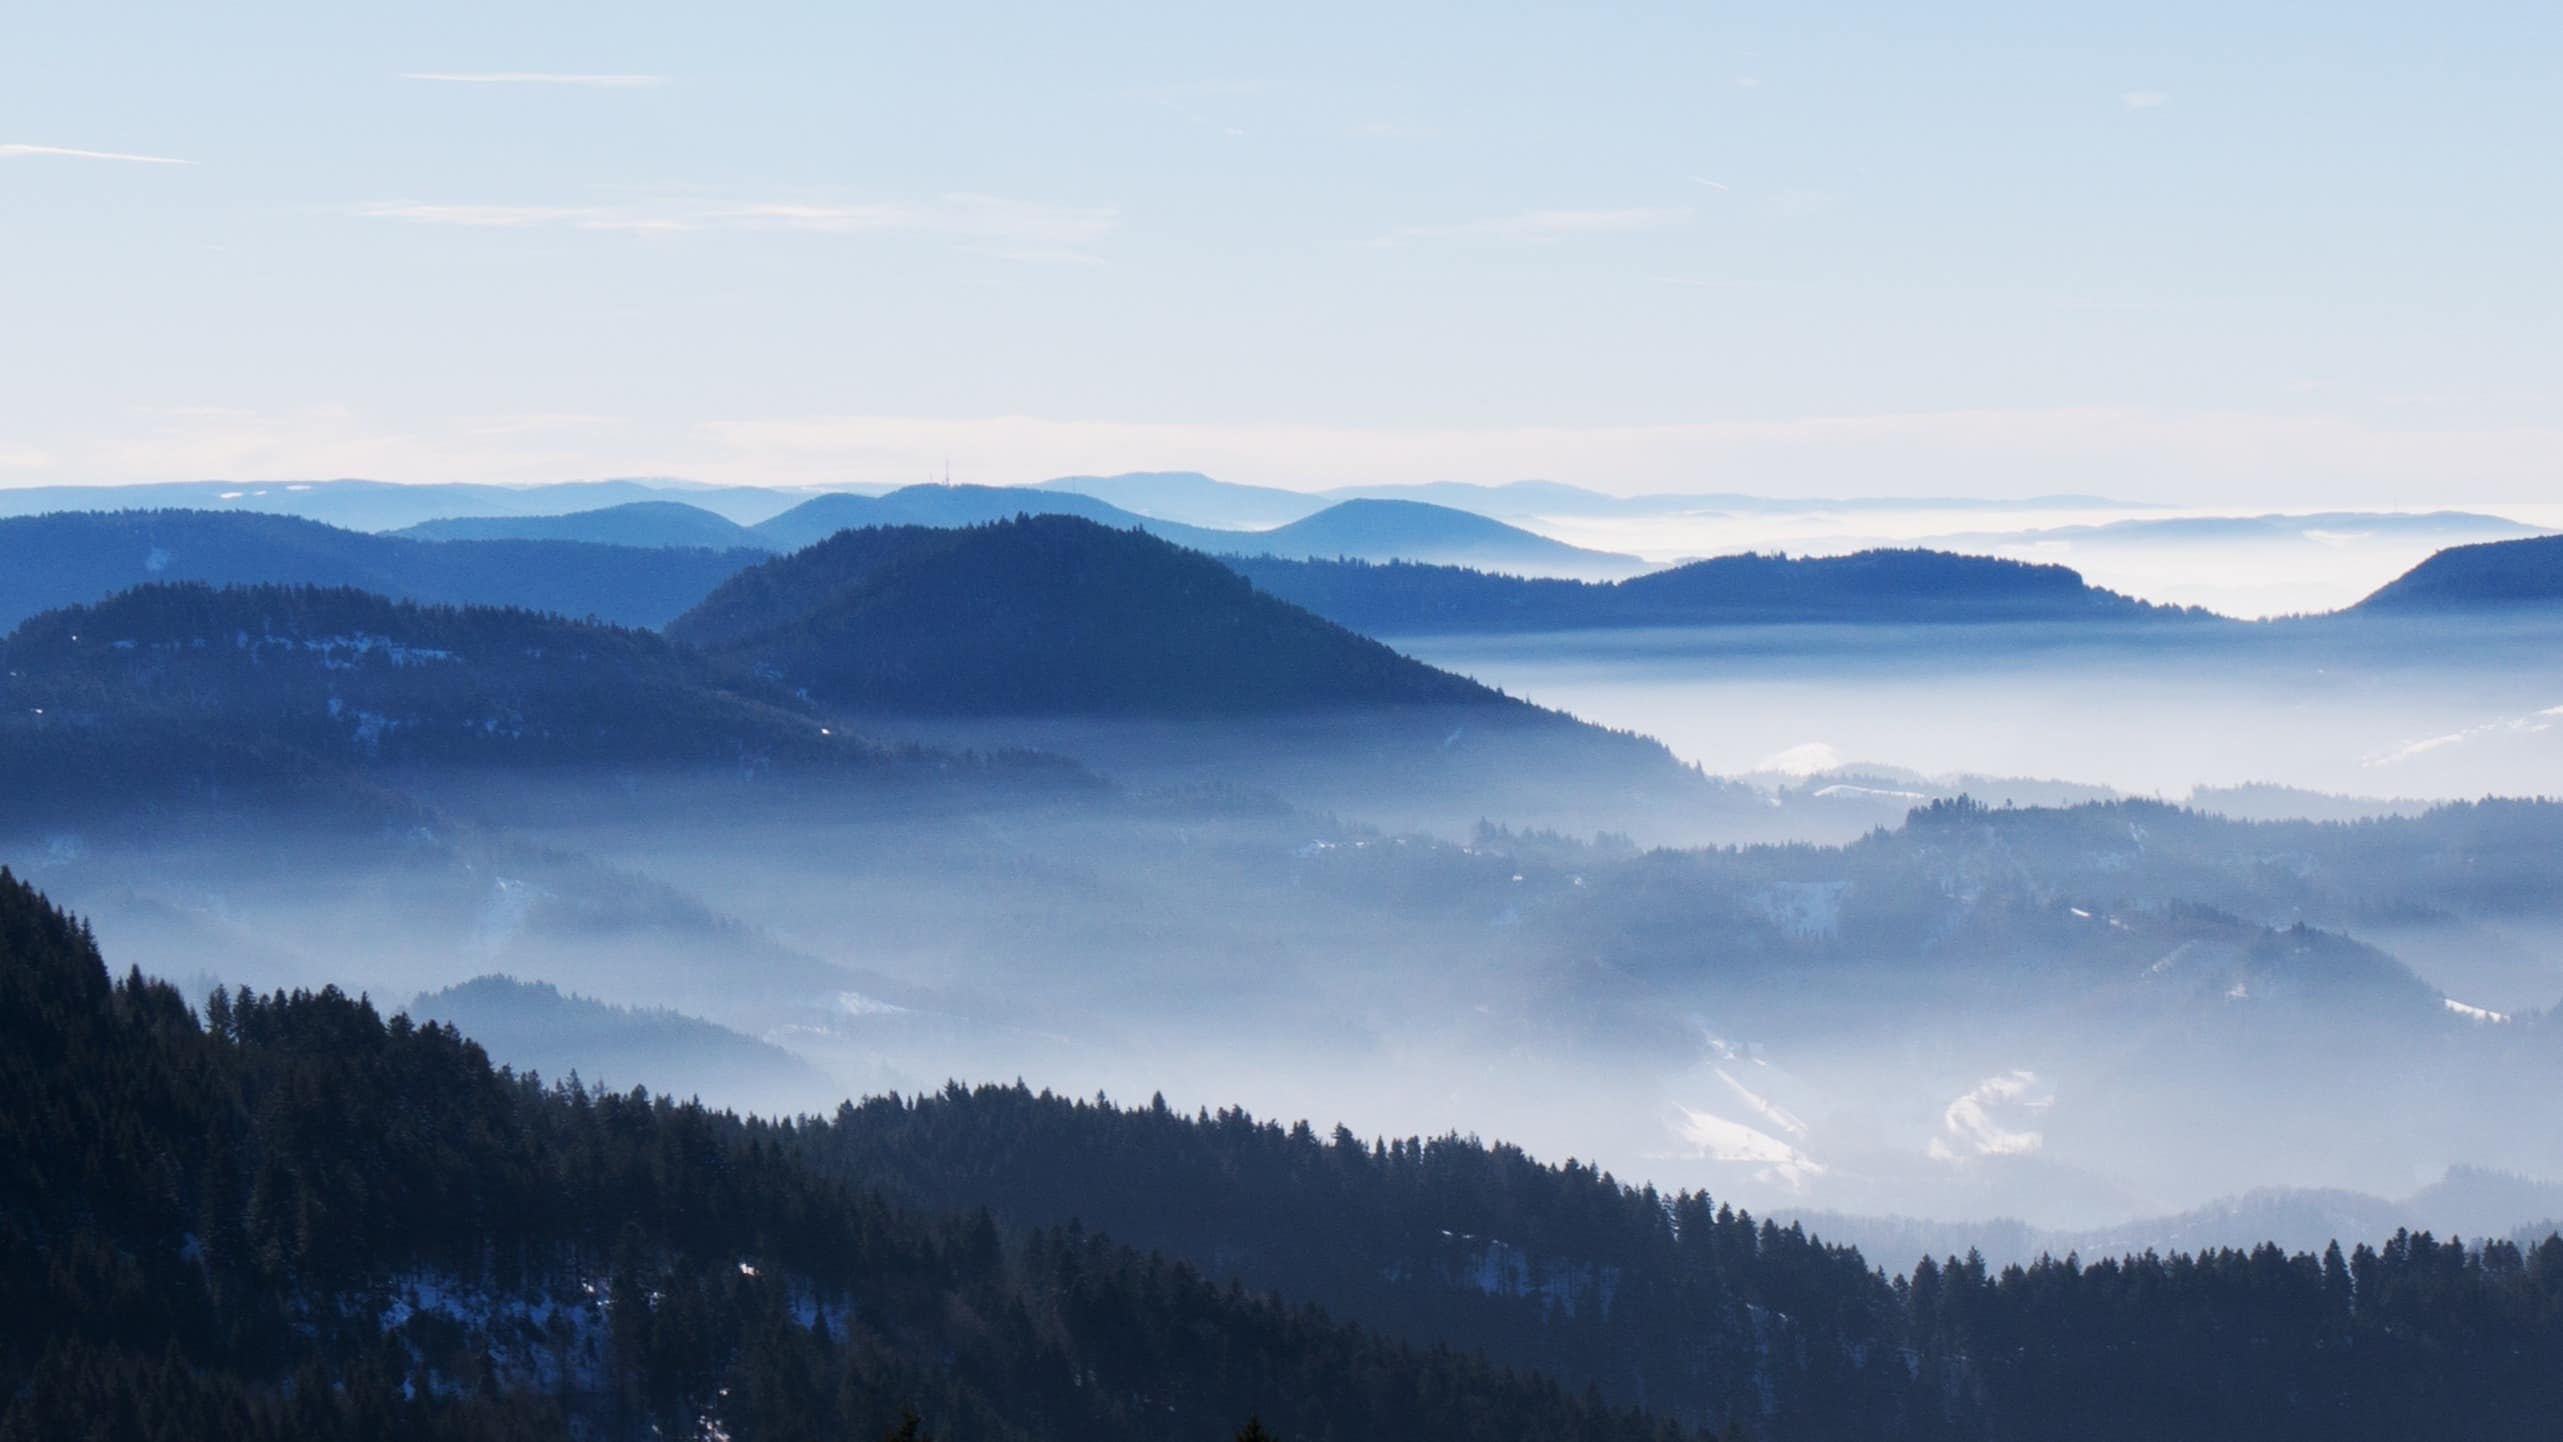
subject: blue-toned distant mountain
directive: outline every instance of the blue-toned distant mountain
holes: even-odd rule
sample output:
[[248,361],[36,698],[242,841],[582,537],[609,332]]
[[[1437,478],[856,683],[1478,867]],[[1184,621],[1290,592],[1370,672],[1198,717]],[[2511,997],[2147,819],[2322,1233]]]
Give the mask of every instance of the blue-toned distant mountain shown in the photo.
[[287,516],[174,510],[64,513],[0,520],[0,627],[48,609],[97,601],[127,587],[154,582],[349,586],[397,598],[429,602],[513,606],[634,626],[661,626],[741,569],[763,558],[763,551],[644,548],[542,540],[425,541],[365,534]]
[[2360,602],[2349,615],[2422,614],[2452,612],[2529,611],[2547,612],[2563,606],[2563,535],[2465,545],[2442,550]]
[[778,551],[793,551],[849,529],[905,526],[947,528],[983,525],[1029,514],[1074,516],[1113,528],[1146,530],[1182,545],[1211,551],[1233,533],[1154,520],[1085,494],[1032,487],[924,484],[900,488],[878,496],[838,493],[817,496],[753,528],[766,544]]
[[755,531],[702,507],[674,501],[646,501],[552,516],[490,516],[456,517],[424,522],[393,533],[406,538],[429,541],[480,540],[562,540],[635,547],[769,550],[769,544]]
[[1588,576],[1626,576],[1649,570],[1648,564],[1633,557],[1580,548],[1470,512],[1417,501],[1360,499],[1341,502],[1306,518],[1224,546],[1227,554],[1315,559],[1398,560],[1468,566],[1483,570]]
[[1068,516],[1037,515],[964,528],[895,527],[847,531],[739,574],[670,626],[670,636],[766,672],[826,702],[863,709],[925,713],[1218,715],[1398,704],[1520,707],[1494,691],[1415,661],[1256,589],[1220,562],[1152,536]]
[[2243,516],[2190,516],[2130,519],[2097,524],[2002,532],[1982,532],[1933,537],[1921,544],[1937,548],[1989,545],[2013,546],[2062,541],[2078,545],[2134,545],[2158,543],[2231,543],[2269,541],[2339,541],[2379,539],[2470,541],[2519,538],[2542,534],[2541,529],[2495,515],[2445,510],[2419,513],[2369,512],[2329,512]]
[[1885,624],[2195,618],[2204,613],[2157,606],[2095,587],[2066,567],[1920,550],[1878,550],[1837,557],[1799,558],[1747,555],[1708,559],[1608,584],[1497,575],[1450,566],[1256,558],[1230,562],[1265,591],[1367,634],[1403,635],[1814,622]]
[[1734,493],[1665,493],[1617,495],[1553,481],[1527,480],[1496,484],[1445,481],[1402,485],[1361,485],[1332,488],[1323,494],[1332,499],[1386,499],[1436,503],[1499,518],[1638,516],[1711,512],[1760,513],[1772,512],[1989,510],[2006,511],[2078,509],[2136,510],[2156,507],[2092,496],[2062,494],[2013,499],[1954,497],[1781,497]]
[[1229,530],[1177,523],[1142,515],[1080,491],[1030,487],[920,485],[875,497],[841,494],[817,497],[752,529],[776,550],[793,550],[848,528],[899,526],[951,527],[984,524],[1028,514],[1066,514],[1110,527],[1142,530],[1182,546],[1215,555],[1229,555],[1417,560],[1516,571],[1562,572],[1583,575],[1627,575],[1646,568],[1634,557],[1585,550],[1465,511],[1413,502],[1345,501],[1283,526],[1265,530]]
[[637,502],[668,500],[689,503],[741,522],[761,520],[782,511],[809,493],[750,486],[708,486],[667,479],[620,479],[562,482],[523,486],[455,483],[396,483],[356,478],[293,482],[202,481],[0,489],[0,516],[44,514],[57,511],[172,508],[292,515],[358,530],[387,531],[441,518],[466,516],[553,515]]
[[619,1089],[640,1081],[672,1097],[699,1097],[719,1105],[785,1111],[808,1108],[830,1090],[826,1075],[789,1051],[718,1024],[670,1010],[620,1006],[561,991],[549,984],[493,974],[418,996],[407,1009],[415,1019],[445,1023],[475,1038],[496,1062],[558,1081],[576,1073],[586,1086]]
[[1331,504],[1330,497],[1318,494],[1220,481],[1196,472],[1143,472],[1103,476],[1061,477],[1039,483],[1039,489],[1075,493],[1095,498],[1148,518],[1222,529],[1262,530],[1300,520]]

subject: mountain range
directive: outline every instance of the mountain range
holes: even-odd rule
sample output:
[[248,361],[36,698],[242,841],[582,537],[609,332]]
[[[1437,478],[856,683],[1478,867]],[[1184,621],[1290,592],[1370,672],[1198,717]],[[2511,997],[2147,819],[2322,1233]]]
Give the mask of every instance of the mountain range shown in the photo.
[[819,496],[754,528],[756,535],[776,550],[793,550],[844,529],[873,526],[953,526],[982,524],[1026,514],[1064,514],[1118,528],[1144,530],[1187,548],[1215,555],[1402,559],[1559,574],[1627,575],[1647,568],[1635,558],[1577,548],[1467,511],[1410,501],[1355,500],[1338,503],[1268,530],[1224,530],[1164,520],[1133,512],[1084,492],[1059,487],[911,486],[876,497],[843,495]]
[[359,479],[330,479],[295,482],[200,481],[0,488],[0,516],[35,515],[74,510],[185,509],[296,516],[361,531],[386,531],[443,518],[467,516],[530,516],[553,515],[637,502],[668,501],[687,503],[742,522],[764,519],[804,499],[810,493],[751,486],[710,486],[675,480],[621,479],[558,482],[524,486],[463,483],[398,483]]
[[1410,564],[1240,558],[1231,562],[1259,588],[1366,633],[1386,635],[1830,622],[1882,624],[2045,621],[2144,621],[2194,619],[2204,614],[2158,606],[2090,586],[2068,567],[1923,550],[1880,550],[1833,557],[1730,556],[1698,561],[1611,583],[1495,575],[1467,568]]
[[773,545],[752,528],[701,507],[677,501],[638,501],[592,510],[540,516],[465,516],[422,522],[391,533],[406,538],[429,541],[480,540],[563,540],[622,546],[770,550]]
[[346,530],[309,520],[270,514],[166,510],[61,513],[0,519],[0,628],[52,608],[98,601],[126,587],[161,582],[343,586],[419,602],[513,606],[634,626],[662,626],[737,571],[762,558],[763,551],[641,548],[559,540],[474,540],[431,542]]

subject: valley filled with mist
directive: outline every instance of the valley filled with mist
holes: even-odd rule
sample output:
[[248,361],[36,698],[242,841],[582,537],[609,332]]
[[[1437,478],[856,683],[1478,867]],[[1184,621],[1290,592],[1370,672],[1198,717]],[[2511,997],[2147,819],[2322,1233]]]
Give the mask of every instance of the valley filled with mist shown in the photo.
[[[1026,1126],[1244,1125],[1263,1117],[1357,1157],[1493,1157],[1792,1226],[1777,1239],[1914,1287],[1923,1268],[2277,1245],[2304,1254],[2424,1232],[2534,1247],[2563,1213],[2563,803],[2563,542],[2530,535],[2439,550],[2325,614],[2258,620],[2111,589],[2056,563],[1915,546],[1648,565],[1541,538],[1542,517],[1389,495],[1278,520],[1274,498],[1194,476],[808,497],[639,488],[601,509],[591,491],[432,495],[346,483],[0,519],[0,855],[16,878],[82,918],[111,967],[163,980],[200,1016],[264,995],[344,995],[461,1033],[527,1080],[834,1123],[858,1151],[905,1106],[1036,1108]],[[1290,1292],[1301,1252],[1159,1214],[1142,1199],[1031,1171],[996,1151],[880,1164],[923,1198],[1049,1226],[1073,1220]],[[1765,1360],[1651,1379],[1349,1274],[1295,1292],[1417,1341],[1457,1339],[1721,1426],[1751,1388],[1814,1386]],[[1593,1239],[1465,1228],[1441,1222],[1468,1295],[1564,1308]],[[1771,1392],[1752,1409],[1780,1436],[1889,1435]],[[1086,512],[1134,498],[1192,519]]]

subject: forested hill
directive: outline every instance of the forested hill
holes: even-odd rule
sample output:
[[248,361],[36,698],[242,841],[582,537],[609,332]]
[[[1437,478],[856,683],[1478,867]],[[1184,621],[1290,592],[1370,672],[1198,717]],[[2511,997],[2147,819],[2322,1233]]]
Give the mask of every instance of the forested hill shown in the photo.
[[1418,704],[1530,710],[1472,681],[1434,669],[1258,591],[1219,562],[1151,536],[1046,514],[960,529],[888,528],[846,532],[738,575],[668,628],[672,636],[768,672],[824,701],[860,708],[942,714],[1233,715]]
[[2400,614],[2535,608],[2550,611],[2563,606],[2563,536],[2546,536],[2453,547],[2438,552],[2353,607],[2352,615]]
[[714,663],[655,634],[501,608],[420,606],[348,589],[155,585],[33,618],[0,642],[7,674],[0,684],[12,721],[55,733],[162,722],[203,733],[298,746],[334,757],[416,761],[524,759],[607,764],[652,760],[735,765],[754,758],[812,760],[852,751],[792,697],[719,672]]
[[780,551],[797,550],[849,529],[919,527],[943,529],[985,525],[1029,514],[1073,516],[1116,529],[1143,528],[1181,545],[1197,547],[1231,533],[1146,518],[1097,498],[1073,492],[1001,486],[924,484],[900,488],[879,496],[835,493],[815,497],[751,528],[768,546]]
[[502,608],[417,606],[347,589],[163,585],[32,618],[0,642],[0,815],[17,827],[120,825],[177,813],[243,822],[293,815],[330,826],[383,824],[417,809],[411,783],[427,776],[585,780],[623,787],[642,775],[699,778],[730,794],[794,795],[813,782],[886,798],[912,788],[1083,787],[1092,777],[1054,756],[976,756],[869,742],[819,717],[804,701],[651,633]]
[[1001,1232],[982,1212],[911,1210],[823,1172],[801,1156],[795,1128],[757,1125],[641,1093],[593,1096],[494,1071],[476,1044],[332,992],[213,999],[201,1024],[173,989],[132,976],[113,983],[85,929],[0,872],[0,1438],[451,1439],[880,1438],[913,1406],[929,1435],[958,1442],[1225,1439],[1256,1414],[1283,1439],[1444,1438],[1493,1442],[1680,1442],[1679,1430],[1453,1351],[1405,1347],[1276,1300],[1254,1298],[1077,1228]]
[[1703,560],[1612,583],[1505,576],[1450,566],[1238,557],[1229,562],[1262,590],[1367,634],[1398,635],[1818,622],[1869,624],[2195,619],[2204,613],[2157,606],[2089,585],[2069,568],[1924,550],[1878,550],[1837,557],[1734,556]]
[[400,599],[437,603],[511,606],[638,626],[662,626],[731,575],[763,557],[760,551],[598,545],[566,540],[462,540],[437,543],[355,532],[288,516],[234,512],[163,510],[65,513],[0,519],[0,629],[48,609],[97,601],[120,590],[153,582],[350,586]]

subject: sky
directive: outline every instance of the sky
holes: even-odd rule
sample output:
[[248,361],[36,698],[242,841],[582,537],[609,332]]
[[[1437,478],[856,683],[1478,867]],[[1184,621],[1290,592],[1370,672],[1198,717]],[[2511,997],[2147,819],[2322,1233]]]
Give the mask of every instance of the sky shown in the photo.
[[2101,494],[2177,504],[2414,507],[2541,501],[2563,491],[2562,5],[2166,2],[2141,5],[1963,4],[1422,5],[19,5],[0,45],[0,485],[220,478],[538,481],[623,474],[794,485],[1176,469],[1283,487],[1540,477],[1604,489],[1828,496]]

